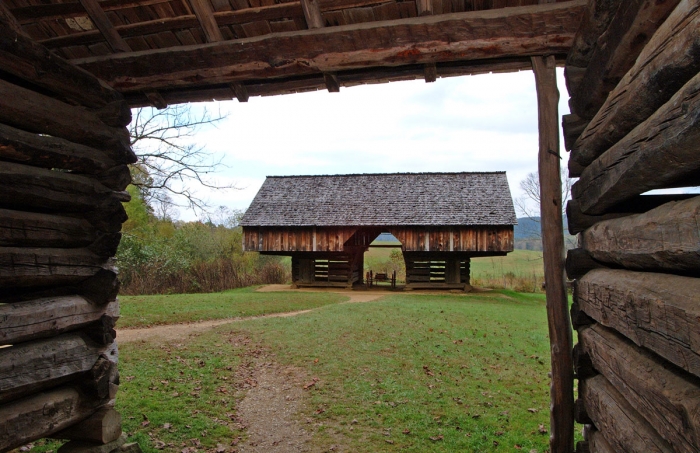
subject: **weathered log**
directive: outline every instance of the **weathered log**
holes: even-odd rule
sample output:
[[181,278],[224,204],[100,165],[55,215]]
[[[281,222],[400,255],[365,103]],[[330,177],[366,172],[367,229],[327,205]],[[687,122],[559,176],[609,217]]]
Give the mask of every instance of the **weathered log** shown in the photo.
[[655,113],[587,167],[572,188],[572,195],[579,203],[583,212],[587,214],[602,214],[615,205],[650,190],[697,183],[697,174],[700,169],[700,161],[697,157],[697,144],[700,140],[700,73],[692,79],[675,95]]
[[580,341],[574,347],[573,354],[576,379],[582,380],[587,379],[600,373],[595,368],[588,353],[584,349]]
[[0,288],[41,286],[74,284],[94,275],[106,264],[105,259],[84,248],[76,249],[36,248],[0,247]]
[[101,183],[107,187],[116,191],[123,191],[131,182],[131,174],[128,165],[118,165],[98,174],[96,177]]
[[600,38],[591,55],[584,77],[572,96],[573,111],[580,117],[588,119],[592,118],[604,103],[609,93],[634,64],[636,59],[646,44],[678,4],[680,0],[668,0],[661,2],[654,0],[628,0],[621,3],[604,34]]
[[570,453],[574,448],[573,426],[574,422],[572,335],[568,309],[568,302],[564,271],[564,249],[560,165],[558,152],[559,146],[558,108],[559,93],[557,88],[554,57],[532,57],[537,90],[539,131],[539,150],[538,159],[543,240],[543,255],[546,286],[547,312],[552,370],[550,425],[551,429],[550,446],[552,453]]
[[569,200],[566,209],[569,233],[574,235],[584,231],[595,224],[602,221],[607,220],[625,217],[630,215],[643,213],[651,210],[670,202],[686,200],[697,196],[697,194],[670,194],[666,195],[641,195],[630,199],[610,209],[610,212],[602,215],[588,215],[583,213],[580,208],[579,203],[575,200]]
[[600,323],[621,333],[638,345],[651,350],[667,360],[697,376],[700,376],[700,306],[696,303],[700,292],[700,279],[663,274],[633,272],[624,270],[593,270],[576,282],[574,300],[585,313]]
[[115,327],[118,317],[106,314],[104,314],[96,321],[86,326],[83,330],[84,334],[97,344],[106,345],[112,343],[116,337],[116,332]]
[[98,109],[94,110],[94,112],[100,120],[109,126],[116,127],[125,127],[129,125],[132,119],[131,108],[126,100],[115,100]]
[[607,381],[604,376],[598,375],[579,383],[580,397],[584,403],[586,411],[600,432],[606,433],[606,438],[617,453],[635,453],[639,452],[658,453],[674,453],[673,448],[654,429],[625,399],[616,388]]
[[6,72],[45,89],[59,97],[72,103],[93,108],[100,108],[111,102],[123,99],[120,94],[87,72],[78,68],[52,53],[48,49],[29,38],[14,31],[5,18],[0,18],[0,66]]
[[[700,6],[694,1],[682,0],[667,20],[652,38],[640,55],[635,64],[612,91],[603,105],[573,147],[570,160],[583,167],[587,166],[641,123],[648,118],[674,95],[683,85],[700,71]],[[571,176],[580,176],[573,171]]]
[[[93,368],[101,356],[109,358],[110,352],[116,353],[116,343],[106,347],[93,343],[86,337],[76,333],[71,333],[56,337],[22,344],[0,349],[0,404],[62,384]],[[106,399],[109,395],[103,391],[100,397]],[[100,386],[108,388],[108,383]]]
[[104,324],[103,316],[113,320],[119,318],[119,306],[117,301],[113,301],[105,305],[99,305],[89,302],[85,297],[75,295],[71,296],[51,297],[29,301],[0,304],[0,344],[5,345],[18,343],[55,336],[61,333],[85,328],[97,323]]
[[574,144],[578,138],[585,129],[589,122],[589,121],[581,118],[574,114],[562,115],[562,125],[565,148],[570,151],[573,148]]
[[586,410],[585,405],[582,399],[578,399],[575,401],[574,412],[574,418],[577,423],[582,424],[591,424],[594,422],[590,418]]
[[[392,66],[493,58],[565,53],[570,47],[585,1],[575,0],[569,2],[427,16],[390,21],[361,23],[285,34],[273,34],[254,38],[170,49],[98,57],[75,60],[76,63],[123,92],[133,92],[179,86],[181,87],[217,83],[228,84],[247,80],[310,75],[376,66]],[[163,76],[157,68],[169,67],[169,75]]]
[[8,403],[0,407],[0,451],[7,451],[26,444],[34,440],[48,436],[64,429],[88,417],[105,402],[82,396],[78,388],[65,386]]
[[108,170],[116,165],[116,161],[105,152],[59,138],[26,132],[0,123],[0,159],[45,168],[56,168],[91,174]]
[[579,330],[580,344],[596,369],[616,388],[622,393],[631,406],[651,424],[662,437],[672,444],[675,452],[696,453],[700,448],[700,380],[684,373],[680,373],[670,365],[653,354],[637,346],[614,331],[598,324]]
[[103,305],[109,302],[117,300],[120,284],[115,268],[104,265],[104,268],[99,270],[95,275],[79,283],[76,289],[77,293],[83,296],[93,303],[99,305]]
[[119,385],[119,375],[117,366],[118,360],[118,351],[116,342],[110,344],[110,347],[102,354],[101,354],[92,367],[86,373],[82,375],[78,381],[82,392],[92,398],[96,398],[102,400],[110,400],[114,399],[113,387]]
[[579,441],[578,443],[577,441],[575,453],[590,453],[590,449],[589,444],[587,441]]
[[[612,19],[622,0],[595,0],[589,2],[581,18],[580,26],[575,38],[571,49],[567,56],[566,64],[567,68],[571,67],[586,68],[599,39],[608,27]],[[576,90],[569,86],[567,81],[567,87],[570,93],[574,93]]]
[[58,247],[63,248],[82,247],[92,244],[97,238],[97,231],[84,219],[74,218],[61,216],[0,209],[0,246],[9,247]]
[[593,257],[585,250],[581,248],[577,248],[568,250],[566,258],[566,269],[567,277],[572,280],[581,278],[584,275],[591,270],[601,268],[607,268],[608,266],[593,259]]
[[25,210],[32,208],[46,211],[75,212],[83,213],[87,211],[97,209],[110,198],[116,197],[112,190],[90,177],[6,162],[0,162],[0,206]]
[[62,138],[77,143],[97,148],[109,152],[111,157],[121,163],[132,163],[136,161],[135,155],[130,146],[128,133],[125,128],[117,128],[105,125],[97,115],[79,107],[72,106],[63,102],[10,83],[0,79],[0,122],[30,132],[46,134]]
[[105,444],[116,440],[120,437],[122,432],[121,425],[121,416],[117,411],[110,407],[103,407],[88,418],[65,430],[56,433],[53,437],[60,439],[66,439],[93,442],[100,444]]
[[572,326],[576,329],[595,323],[595,320],[582,311],[579,304],[574,300],[571,306],[570,313],[571,318],[572,322]]
[[589,447],[590,453],[618,453],[609,443],[601,432],[597,430],[593,430],[589,435]]
[[122,234],[118,232],[114,233],[102,233],[98,234],[94,242],[90,244],[87,248],[97,255],[105,258],[109,258],[115,256],[121,239]]
[[93,209],[81,214],[69,214],[75,217],[84,218],[89,222],[97,229],[104,232],[111,233],[119,232],[124,222],[129,219],[122,202],[115,196],[110,196]]
[[667,271],[687,275],[700,275],[700,209],[700,196],[683,201],[672,202],[642,214],[632,215],[627,217],[600,222],[585,231],[582,236],[582,246],[593,259],[605,263],[609,263],[629,269],[659,271]]
[[126,444],[126,435],[122,435],[115,440],[105,444],[97,444],[93,442],[89,442],[73,440],[62,445],[57,451],[57,453],[143,453],[137,443],[132,443]]

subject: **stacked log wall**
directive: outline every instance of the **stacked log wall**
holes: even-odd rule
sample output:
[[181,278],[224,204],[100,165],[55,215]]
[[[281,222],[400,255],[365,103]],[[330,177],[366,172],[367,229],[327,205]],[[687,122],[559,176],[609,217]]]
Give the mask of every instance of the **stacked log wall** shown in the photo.
[[[583,440],[576,451],[605,452],[633,452],[644,451],[684,453],[700,452],[700,196],[686,193],[646,195],[649,190],[700,186],[700,15],[700,4],[697,0],[616,2],[592,0],[590,11],[600,13],[597,22],[591,15],[580,31],[579,48],[570,54],[569,65],[580,64],[585,53],[584,67],[566,68],[574,116],[564,119],[566,146],[571,152],[569,169],[571,176],[581,177],[572,190],[573,199],[567,208],[570,233],[580,235],[580,248],[570,251],[566,264],[569,277],[575,279],[572,318],[579,342],[574,348],[575,372],[578,379],[577,421],[585,425]],[[628,67],[614,78],[594,68],[620,66],[617,62],[595,60],[622,50],[618,36],[632,36],[645,32],[641,47],[626,47]],[[608,31],[596,42],[583,38],[601,28]],[[576,75],[588,74],[585,84]],[[656,18],[653,22],[637,20],[644,17]],[[630,7],[640,11],[630,17]],[[575,118],[587,118],[582,126]]]
[[117,274],[111,260],[121,239],[121,224],[127,219],[122,203],[130,198],[125,190],[131,179],[128,164],[135,161],[126,127],[130,121],[130,108],[120,95],[83,70],[78,69],[27,38],[5,15],[0,14],[0,197],[0,346],[0,448],[4,452],[43,437],[81,440],[99,444],[122,444],[120,418],[112,408],[119,381],[117,368],[118,356],[114,325],[119,316]]

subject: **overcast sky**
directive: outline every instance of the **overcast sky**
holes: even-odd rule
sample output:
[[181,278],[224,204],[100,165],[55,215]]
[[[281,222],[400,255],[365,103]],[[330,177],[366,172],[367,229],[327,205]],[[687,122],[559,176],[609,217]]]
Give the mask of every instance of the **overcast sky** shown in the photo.
[[[400,172],[506,171],[513,197],[521,197],[519,183],[530,172],[536,171],[538,146],[536,95],[533,75],[530,70],[517,73],[484,75],[439,79],[433,84],[421,80],[344,88],[339,93],[317,92],[269,97],[251,97],[248,103],[233,101],[209,104],[208,108],[228,115],[217,127],[199,132],[197,139],[210,152],[223,158],[224,166],[212,177],[222,184],[235,184],[239,189],[220,192],[201,192],[214,207],[223,205],[235,210],[247,208],[267,175],[303,175]],[[559,71],[560,115],[568,113],[568,98],[561,69]],[[180,219],[191,220],[195,215],[180,208]],[[562,150],[562,165],[566,165],[569,154]]]

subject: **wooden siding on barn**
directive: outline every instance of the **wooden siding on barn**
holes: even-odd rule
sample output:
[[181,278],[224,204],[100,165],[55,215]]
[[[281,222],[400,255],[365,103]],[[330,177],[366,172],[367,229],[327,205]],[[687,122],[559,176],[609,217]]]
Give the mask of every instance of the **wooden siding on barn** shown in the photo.
[[342,252],[349,246],[368,246],[382,231],[389,230],[402,244],[402,250],[411,252],[416,251],[475,252],[481,255],[492,252],[497,253],[511,252],[514,247],[513,226],[475,227],[464,226],[452,228],[400,227],[372,228],[346,227],[302,227],[288,228],[244,227],[244,251],[275,252]]

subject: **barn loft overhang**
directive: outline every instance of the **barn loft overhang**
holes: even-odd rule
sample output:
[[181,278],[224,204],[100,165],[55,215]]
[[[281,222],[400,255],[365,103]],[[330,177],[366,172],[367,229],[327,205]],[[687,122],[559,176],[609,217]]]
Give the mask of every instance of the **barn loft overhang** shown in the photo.
[[554,55],[561,64],[572,44],[586,5],[586,0],[543,1],[533,0],[418,0],[414,1],[376,0],[309,0],[285,2],[178,0],[89,0],[47,4],[38,0],[6,0],[10,12],[24,31],[35,41],[103,80],[122,93],[132,106],[152,105],[161,108],[174,103],[231,99],[247,101],[250,96],[281,94],[323,89],[334,91],[359,84],[418,79],[430,82],[439,77],[531,69],[530,57],[536,55]]

